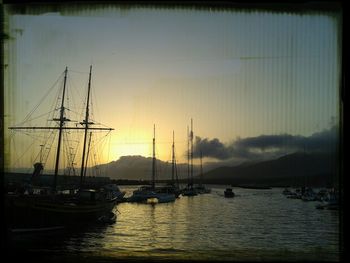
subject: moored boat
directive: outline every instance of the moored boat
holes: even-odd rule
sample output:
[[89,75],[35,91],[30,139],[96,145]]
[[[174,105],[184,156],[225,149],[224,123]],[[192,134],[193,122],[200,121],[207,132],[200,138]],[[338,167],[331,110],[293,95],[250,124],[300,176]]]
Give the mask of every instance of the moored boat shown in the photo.
[[121,191],[117,185],[115,184],[106,184],[108,185],[104,185],[102,189],[106,191],[108,196],[108,197],[113,198],[115,197],[117,202],[122,202],[126,193],[125,191]]
[[232,189],[233,188],[226,188],[224,192],[224,196],[227,198],[233,198],[235,195]]
[[319,209],[338,210],[339,210],[339,193],[334,189],[330,189],[328,192],[326,197],[322,200],[320,204],[316,205],[316,208]]
[[154,198],[156,197],[156,193],[154,188],[152,186],[144,185],[133,191],[133,195],[128,198],[127,199],[128,202],[145,202],[150,198]]
[[[68,109],[65,104],[66,101],[65,96],[67,92],[67,75],[68,69],[66,68],[64,72],[64,78],[62,92],[60,99],[59,116],[51,120],[59,124],[55,126],[34,127],[22,126],[15,126],[8,128],[12,130],[36,130],[49,131],[58,130],[57,148],[55,158],[55,167],[52,186],[47,188],[43,188],[36,192],[33,191],[33,185],[29,184],[24,185],[22,191],[6,193],[5,199],[6,219],[8,228],[13,232],[19,232],[28,230],[32,231],[44,229],[46,230],[79,225],[83,223],[89,223],[96,222],[97,219],[110,213],[116,204],[117,197],[111,193],[108,189],[84,189],[84,179],[87,171],[86,167],[89,153],[92,132],[90,132],[89,143],[87,141],[89,130],[110,131],[114,129],[110,128],[101,128],[91,127],[93,123],[89,116],[89,111],[91,87],[91,80],[92,66],[90,66],[88,89],[84,121],[68,127],[67,123],[71,121],[66,115]],[[67,134],[63,135],[66,130],[79,130],[84,131],[84,135],[80,176],[80,184],[76,188],[65,192],[57,183],[58,172],[60,163],[60,157],[62,150],[63,139]],[[40,161],[34,164],[34,170],[31,181],[32,184],[35,178],[39,176],[43,170],[45,165],[40,156]]]
[[[191,131],[189,132],[187,126],[188,140],[188,152],[187,156],[188,162],[188,172],[187,170],[188,176],[188,182],[187,186],[183,189],[182,190],[182,195],[185,196],[195,196],[198,194],[193,184],[193,122],[191,118]],[[189,148],[190,144],[191,146],[191,151]]]
[[148,200],[152,200],[151,204],[152,203],[164,203],[171,202],[175,201],[176,197],[175,198],[175,193],[171,191],[168,191],[167,188],[160,187],[156,187],[155,183],[156,171],[156,167],[155,144],[155,124],[154,126],[153,147],[152,170],[152,176],[151,185],[142,186],[138,189],[134,191],[133,192],[132,196],[128,198],[129,203],[130,202],[134,202],[149,203]]
[[292,194],[292,192],[289,188],[285,188],[282,193],[282,194],[287,196]]
[[211,193],[211,189],[206,187],[203,183],[202,180],[203,182],[203,174],[202,157],[202,151],[200,151],[200,181],[199,185],[195,186],[195,189],[198,194],[206,194]]
[[193,186],[194,185],[188,184],[187,187],[182,190],[182,195],[185,196],[196,196],[198,194],[196,190]]

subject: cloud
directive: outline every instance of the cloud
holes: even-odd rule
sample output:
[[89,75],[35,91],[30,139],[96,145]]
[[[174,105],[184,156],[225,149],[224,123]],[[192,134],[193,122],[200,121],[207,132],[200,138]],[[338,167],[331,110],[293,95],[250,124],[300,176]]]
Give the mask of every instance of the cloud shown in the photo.
[[242,139],[238,139],[232,143],[226,145],[216,138],[211,140],[207,138],[202,139],[202,138],[196,135],[194,147],[194,157],[198,159],[201,151],[203,157],[209,157],[221,160],[225,160],[231,158],[252,160],[276,157],[290,153],[299,151],[312,152],[320,152],[331,153],[337,151],[338,139],[338,132],[339,130],[337,125],[319,132],[317,132],[308,137],[299,135],[282,134],[278,135],[262,135],[255,137],[250,137]]
[[230,147],[225,146],[224,144],[219,141],[219,139],[215,138],[211,140],[206,139],[208,138],[202,139],[198,136],[195,137],[194,152],[193,151],[194,157],[200,157],[200,152],[202,152],[203,157],[213,157],[217,159],[221,159],[222,160],[230,158],[232,154],[231,151]]

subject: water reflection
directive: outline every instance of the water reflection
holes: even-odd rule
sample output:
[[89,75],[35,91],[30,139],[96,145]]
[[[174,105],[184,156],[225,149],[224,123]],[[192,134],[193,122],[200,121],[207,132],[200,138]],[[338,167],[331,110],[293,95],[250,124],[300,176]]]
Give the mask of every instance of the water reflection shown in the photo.
[[116,224],[91,227],[68,233],[56,233],[55,237],[47,236],[32,243],[31,247],[38,250],[61,251],[66,253],[74,251],[78,252],[107,255],[113,258],[128,257],[141,257],[164,259],[193,259],[198,258],[208,260],[277,260],[282,258],[286,260],[339,260],[339,215],[337,211],[315,209],[315,203],[285,198],[281,193],[281,189],[260,190],[244,189],[234,189],[236,196],[232,199],[223,198],[223,188],[212,188],[212,193],[193,197],[181,197],[172,203],[152,204],[121,203],[117,207],[119,211]]

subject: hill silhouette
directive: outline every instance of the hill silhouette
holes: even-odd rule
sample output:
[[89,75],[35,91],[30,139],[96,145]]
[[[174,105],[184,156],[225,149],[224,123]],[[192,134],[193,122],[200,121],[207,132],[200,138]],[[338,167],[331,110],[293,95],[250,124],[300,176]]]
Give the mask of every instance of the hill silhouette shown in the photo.
[[338,164],[335,156],[330,154],[318,153],[293,153],[274,160],[265,161],[257,163],[240,165],[233,167],[220,167],[207,172],[203,176],[206,183],[215,183],[218,181],[229,184],[245,184],[279,186],[286,185],[296,186],[305,185],[321,186],[331,184],[337,181],[337,170]]
[[[332,184],[337,181],[338,167],[338,162],[335,155],[320,153],[298,153],[291,154],[272,160],[250,163],[245,163],[235,166],[224,166],[212,169],[203,174],[203,182],[206,183],[241,185],[239,184],[281,186],[290,185],[320,185],[322,186]],[[152,171],[152,158],[139,156],[124,156],[119,159],[108,164],[100,165],[99,168],[105,170],[105,175],[115,179],[142,180],[150,180]],[[157,160],[156,164],[158,177],[157,180],[169,180],[171,177],[171,163]],[[179,179],[187,179],[187,164],[177,164]],[[195,174],[195,182],[199,180],[198,172]],[[199,171],[198,167],[194,167],[195,171]]]

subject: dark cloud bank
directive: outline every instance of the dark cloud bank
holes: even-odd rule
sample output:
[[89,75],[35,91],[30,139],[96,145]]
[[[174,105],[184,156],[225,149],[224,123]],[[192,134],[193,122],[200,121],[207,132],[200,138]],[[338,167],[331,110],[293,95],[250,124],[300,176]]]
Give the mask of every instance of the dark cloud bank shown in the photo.
[[276,135],[262,135],[255,137],[250,137],[242,139],[238,139],[230,144],[225,144],[215,137],[214,139],[202,138],[196,135],[194,145],[194,158],[198,158],[201,151],[203,157],[208,157],[220,160],[236,159],[239,160],[257,160],[275,158],[288,154],[296,152],[319,153],[335,153],[338,146],[338,135],[339,129],[336,125],[331,128],[315,133],[308,137],[297,135],[284,134]]

